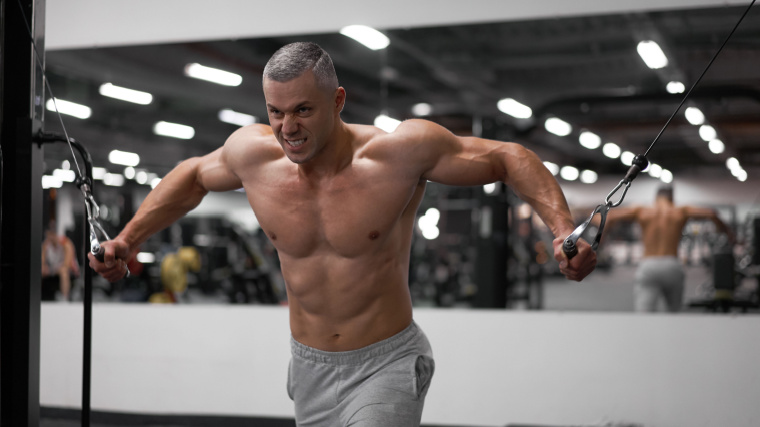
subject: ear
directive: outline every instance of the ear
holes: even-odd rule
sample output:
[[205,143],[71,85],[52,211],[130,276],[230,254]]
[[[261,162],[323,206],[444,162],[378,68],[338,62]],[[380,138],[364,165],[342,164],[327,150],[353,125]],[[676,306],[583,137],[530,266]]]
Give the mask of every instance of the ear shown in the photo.
[[337,113],[340,114],[345,106],[346,97],[346,93],[344,87],[340,87],[336,89],[334,97],[335,107]]

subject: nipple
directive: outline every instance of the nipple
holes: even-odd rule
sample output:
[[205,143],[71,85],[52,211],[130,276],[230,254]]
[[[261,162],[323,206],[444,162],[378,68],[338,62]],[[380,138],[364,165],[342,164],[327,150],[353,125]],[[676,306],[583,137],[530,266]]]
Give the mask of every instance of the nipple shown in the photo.
[[368,236],[370,240],[376,240],[380,235],[380,234],[377,230],[370,232]]

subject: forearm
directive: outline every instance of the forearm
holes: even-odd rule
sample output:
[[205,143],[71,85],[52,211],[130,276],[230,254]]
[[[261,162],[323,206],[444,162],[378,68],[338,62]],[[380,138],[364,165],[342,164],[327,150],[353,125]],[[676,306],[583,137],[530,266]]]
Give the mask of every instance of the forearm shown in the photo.
[[574,223],[565,197],[557,181],[534,152],[516,144],[510,147],[510,152],[505,158],[505,166],[506,175],[504,182],[513,189],[521,199],[528,203],[537,213],[542,220],[550,229],[555,237],[565,237],[573,231]]
[[132,219],[128,223],[117,238],[125,241],[133,252],[152,235],[170,225],[185,215],[199,204],[208,191],[200,183],[198,177],[198,170],[201,158],[192,158],[183,162],[163,178],[157,187],[149,193]]

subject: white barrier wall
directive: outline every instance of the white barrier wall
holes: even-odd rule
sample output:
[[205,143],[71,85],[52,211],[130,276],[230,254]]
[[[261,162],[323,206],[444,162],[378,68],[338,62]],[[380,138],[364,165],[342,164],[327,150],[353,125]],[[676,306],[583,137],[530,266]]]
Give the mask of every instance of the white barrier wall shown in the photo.
[[[654,427],[742,427],[760,424],[760,368],[760,316],[660,315],[417,309],[415,317],[433,343],[437,367],[422,423],[443,425],[502,426],[511,423],[554,425],[600,425],[625,422]],[[151,414],[186,414],[293,417],[293,407],[284,390],[290,348],[287,309],[282,307],[111,305],[94,306],[92,385],[93,410]],[[49,303],[42,306],[41,405],[51,407],[80,407],[82,305]]]

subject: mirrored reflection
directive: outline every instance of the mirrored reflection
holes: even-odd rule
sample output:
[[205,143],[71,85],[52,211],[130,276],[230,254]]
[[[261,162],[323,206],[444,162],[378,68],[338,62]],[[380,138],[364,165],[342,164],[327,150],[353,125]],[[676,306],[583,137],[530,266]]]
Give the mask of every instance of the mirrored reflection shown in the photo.
[[[98,175],[96,186],[105,226],[113,236],[127,223],[147,193],[182,159],[206,154],[220,147],[231,132],[248,123],[268,123],[261,85],[261,73],[266,60],[279,47],[295,40],[314,40],[331,53],[342,86],[348,91],[348,102],[342,116],[347,123],[374,124],[379,117],[397,121],[423,116],[459,134],[522,143],[553,167],[573,212],[578,226],[626,172],[634,154],[643,152],[671,110],[673,81],[689,87],[689,77],[714,52],[719,23],[733,24],[735,8],[688,10],[655,12],[644,15],[604,15],[546,20],[387,30],[390,43],[379,51],[370,50],[338,33],[242,40],[135,46],[48,52],[48,77],[61,99],[90,109],[87,117],[67,119],[68,130],[91,149]],[[646,305],[646,311],[754,310],[757,303],[757,207],[746,196],[747,181],[752,182],[757,148],[751,139],[759,106],[739,94],[738,83],[756,91],[758,82],[743,58],[757,46],[741,42],[757,36],[757,26],[747,25],[737,33],[740,49],[726,51],[721,76],[706,76],[703,95],[689,101],[689,111],[700,111],[700,120],[693,121],[682,112],[650,159],[656,164],[636,181],[623,208],[652,208],[657,187],[667,184],[685,190],[675,206],[693,206],[714,211],[730,233],[705,215],[692,216],[687,223],[669,222],[651,239],[643,220],[629,217],[609,222],[599,253],[597,271],[579,284],[562,279],[553,249],[554,236],[532,209],[501,183],[486,187],[456,188],[430,183],[416,217],[408,283],[415,306],[563,310],[630,311]],[[114,284],[95,278],[95,301],[113,302],[199,304],[287,304],[287,298],[276,251],[251,212],[245,193],[233,192],[211,197],[197,210],[147,241],[130,261],[131,278]],[[46,146],[45,224],[72,242],[81,273],[83,240],[81,197],[61,163],[69,160],[66,147]],[[661,297],[646,299],[637,278],[647,258],[664,255],[647,248],[667,239],[685,280],[676,290],[651,290]],[[71,272],[69,284],[48,282],[47,300],[81,300],[81,274]],[[649,69],[636,46],[655,37],[668,65]],[[190,64],[233,79],[236,87],[184,75]],[[106,84],[142,94],[148,101],[137,103],[99,94]],[[520,114],[502,113],[498,104],[508,98],[523,107]],[[137,156],[137,162],[113,161],[114,150]],[[566,124],[560,133],[545,129],[548,118]],[[49,119],[45,127],[58,132],[58,123]],[[592,240],[597,227],[593,223],[585,239]],[[708,95],[720,91],[720,104]],[[633,40],[630,27],[641,29]],[[589,144],[584,135],[599,139]]]

